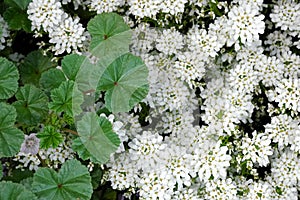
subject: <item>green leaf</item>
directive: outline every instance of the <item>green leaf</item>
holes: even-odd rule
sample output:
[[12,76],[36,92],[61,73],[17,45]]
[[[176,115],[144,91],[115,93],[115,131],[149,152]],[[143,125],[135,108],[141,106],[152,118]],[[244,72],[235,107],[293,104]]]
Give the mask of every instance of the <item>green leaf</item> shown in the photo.
[[86,58],[85,56],[81,56],[77,54],[73,54],[65,56],[64,57],[62,61],[62,69],[64,73],[68,78],[70,80],[76,81],[75,80],[76,76],[79,69]]
[[32,187],[33,192],[41,199],[54,200],[79,199],[82,200],[89,200],[93,192],[91,182],[91,178],[87,168],[80,163],[79,161],[75,160],[67,160],[62,166],[58,173],[52,169],[44,168],[39,168],[34,175]]
[[31,190],[32,189],[33,177],[28,177],[20,181],[20,185],[21,183],[26,189]]
[[129,51],[129,46],[131,42],[131,36],[132,34],[130,29],[124,21],[122,17],[115,13],[103,13],[98,15],[89,21],[87,29],[91,35],[92,39],[90,44],[90,48],[93,55],[99,58],[106,56],[110,61],[108,63],[112,61],[117,57]]
[[3,181],[1,182],[0,183],[0,199],[3,200],[23,200],[28,199],[33,200],[38,198],[31,192],[32,191],[26,189],[23,185],[16,183]]
[[72,148],[76,153],[77,151],[78,156],[83,160],[87,160],[90,159],[90,161],[94,162],[92,163],[97,163],[101,164],[102,163],[98,160],[92,155],[91,154],[86,148],[82,142],[80,138],[81,137],[78,137],[72,141]]
[[91,155],[103,164],[109,160],[111,154],[115,152],[118,148],[120,144],[120,140],[117,134],[113,132],[111,123],[107,119],[103,117],[99,117],[94,113],[86,113],[82,118],[77,124],[77,130],[79,134],[81,140],[84,145]]
[[21,64],[19,69],[21,76],[21,80],[23,84],[26,84],[31,83],[38,87],[39,85],[39,80],[41,76],[42,73],[55,66],[53,62],[51,62],[51,58],[45,56],[39,51],[34,51],[29,53]]
[[41,74],[41,77],[39,81],[40,85],[43,89],[45,89],[49,91],[58,87],[62,82],[66,80],[64,73],[60,70],[55,68],[52,68],[46,71]]
[[27,124],[32,125],[36,124],[42,121],[48,113],[48,99],[46,95],[39,89],[32,85],[26,85],[23,87],[21,87],[15,96],[18,101],[14,102],[13,105],[16,109],[18,114],[17,119],[19,122]]
[[108,66],[106,70],[100,79],[98,89],[102,91],[107,91],[105,95],[105,102],[106,106],[110,111],[114,113],[119,112],[127,112],[131,110],[133,106],[145,98],[148,92],[148,83],[147,79],[148,75],[148,69],[141,59],[131,54],[126,54],[116,59],[116,60]]
[[[63,58],[62,63],[62,69],[65,74],[68,78],[69,80],[73,80],[76,84],[76,88],[73,92],[76,93],[77,88],[79,93],[83,92],[93,89],[90,82],[95,82],[94,78],[98,80],[99,76],[97,78],[97,72],[94,64],[92,64],[88,58],[84,56],[81,56],[74,54],[71,55],[68,55]],[[79,94],[75,94],[73,95],[77,95]]]
[[22,143],[24,139],[24,135],[22,131],[14,127],[15,120],[17,115],[14,107],[10,105],[8,105],[4,103],[0,103],[0,111],[1,109],[0,116],[0,157],[7,157],[14,156],[15,154],[19,152]]
[[55,127],[51,126],[45,126],[43,132],[38,133],[37,136],[40,140],[40,147],[43,148],[48,149],[50,147],[56,148],[59,144],[63,142],[63,138],[61,134],[57,131]]
[[13,96],[17,90],[18,88],[18,84],[19,74],[17,69],[15,65],[11,62],[6,59],[7,58],[0,57],[0,99],[7,99]]
[[31,32],[31,23],[26,12],[26,11],[23,10],[17,7],[10,7],[4,12],[3,16],[5,20],[8,24],[10,29],[15,30],[20,30],[22,29],[26,31],[27,32]]
[[5,0],[5,3],[13,7],[17,7],[23,10],[27,10],[26,9],[28,5],[32,0]]
[[73,81],[64,81],[59,87],[55,89],[51,92],[51,96],[52,102],[49,103],[49,108],[57,112],[66,112],[66,114],[72,116],[73,112],[72,111],[72,97],[73,93],[74,83]]

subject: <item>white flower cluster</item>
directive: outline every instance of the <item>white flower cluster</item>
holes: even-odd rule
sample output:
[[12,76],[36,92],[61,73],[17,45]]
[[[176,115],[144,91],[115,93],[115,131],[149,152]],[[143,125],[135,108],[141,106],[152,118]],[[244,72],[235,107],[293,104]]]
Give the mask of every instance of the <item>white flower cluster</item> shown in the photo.
[[99,14],[105,12],[113,12],[117,10],[117,9],[125,4],[125,1],[123,0],[90,0],[92,1],[88,2],[89,9],[92,11],[96,11],[98,15]]
[[[228,7],[228,11],[207,26],[194,25],[184,34],[174,27],[169,27],[163,30],[151,28],[150,24],[144,22],[137,25],[134,31],[131,49],[133,53],[142,57],[149,69],[150,92],[144,102],[151,108],[147,119],[149,126],[139,127],[137,117],[123,114],[115,117],[121,120],[128,136],[128,149],[122,153],[114,155],[108,165],[107,180],[111,181],[113,188],[131,193],[139,193],[140,199],[281,199],[297,199],[297,191],[299,152],[299,74],[299,56],[290,50],[294,45],[292,35],[282,30],[277,30],[267,36],[265,41],[261,41],[259,36],[265,32],[265,16],[261,13],[265,6],[262,1],[234,1]],[[136,6],[133,15],[141,17],[146,16],[153,17],[159,9],[159,1],[144,2],[141,4],[131,1],[130,7]],[[258,119],[269,114],[269,122],[264,122],[259,130],[254,129]],[[290,178],[289,184],[285,182],[284,173],[278,173],[289,162],[289,168],[284,169]],[[266,179],[260,178],[262,168],[270,168],[270,172],[265,172]],[[197,87],[200,92],[198,100],[194,92]],[[195,121],[201,119],[201,126],[195,125]],[[141,11],[146,5],[152,9]],[[197,105],[201,100],[199,116]],[[189,2],[195,5],[200,2]],[[202,1],[203,5],[207,5],[206,1]],[[250,126],[244,129],[244,125]]]
[[7,22],[3,19],[1,15],[0,16],[0,50],[2,50],[7,46],[5,45],[10,46],[10,42],[8,42],[8,37],[9,39],[10,33],[9,28]]
[[272,117],[271,122],[271,123],[265,125],[265,132],[272,141],[278,144],[278,150],[282,150],[290,145],[292,150],[298,152],[300,151],[300,142],[299,144],[300,138],[300,133],[299,120],[294,119],[286,114],[282,114],[277,116]]
[[276,27],[280,27],[281,30],[288,31],[288,33],[294,36],[300,34],[300,29],[299,25],[300,21],[300,4],[292,0],[279,0],[277,4],[277,5],[274,6],[273,13],[270,14],[271,19],[273,23],[274,23]]
[[32,25],[32,30],[36,30],[37,36],[42,34],[38,32],[42,29],[42,30],[49,34],[49,42],[54,45],[49,48],[57,55],[65,52],[69,53],[73,51],[77,52],[80,48],[84,48],[86,42],[88,38],[88,34],[83,26],[79,21],[79,17],[74,19],[70,16],[62,9],[62,5],[60,1],[56,0],[34,0],[30,3],[29,3],[27,12],[31,21]]
[[[113,189],[125,192],[127,196],[138,194],[140,199],[187,199],[191,200],[206,199],[297,199],[299,190],[300,162],[300,76],[299,35],[300,3],[292,0],[281,0],[268,5],[262,0],[248,1],[250,0],[220,2],[201,0],[169,0],[165,1],[159,0],[113,0],[99,1],[83,1],[80,5],[98,13],[116,11],[124,13],[124,19],[133,29],[132,43],[129,50],[143,59],[149,70],[149,93],[140,105],[136,106],[131,114],[126,113],[107,116],[112,123],[114,131],[118,134],[121,140],[121,146],[106,165],[107,170],[103,180],[110,182]],[[77,19],[70,18],[62,9],[60,0],[34,0],[30,3],[28,13],[34,29],[47,31],[57,53],[69,52],[83,46],[86,39],[84,29]],[[147,106],[149,113],[139,120],[142,104]],[[62,162],[63,158],[51,150],[51,159]],[[23,162],[28,167],[30,158],[26,158]],[[190,19],[181,24],[179,19]],[[178,16],[173,22],[172,14]],[[142,119],[147,126],[141,126]],[[154,23],[161,27],[152,27]],[[71,3],[66,0],[62,3]]]
[[130,14],[132,14],[136,17],[139,18],[148,17],[153,18],[155,19],[157,14],[160,12],[166,13],[175,16],[183,13],[187,0],[164,0],[166,1],[160,0],[128,0],[127,2],[130,7],[129,10]]
[[251,159],[253,163],[258,163],[259,166],[267,166],[268,163],[269,165],[269,160],[268,156],[271,156],[273,153],[272,149],[270,145],[271,141],[267,136],[266,134],[262,133],[256,134],[258,133],[254,132],[253,131],[252,136],[251,140],[249,137],[244,137],[242,141],[242,145],[239,147],[242,149],[243,157],[242,161],[246,160]]

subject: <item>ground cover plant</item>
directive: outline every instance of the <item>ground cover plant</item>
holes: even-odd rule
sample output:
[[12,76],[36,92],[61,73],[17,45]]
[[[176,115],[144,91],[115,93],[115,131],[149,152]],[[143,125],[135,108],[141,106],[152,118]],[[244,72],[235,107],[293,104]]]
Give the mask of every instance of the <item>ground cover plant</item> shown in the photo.
[[0,167],[0,199],[37,199],[58,200],[63,199],[140,200],[147,199],[152,200],[251,199],[298,199],[300,187],[300,2],[296,0],[256,1],[178,0],[5,0],[0,3]]

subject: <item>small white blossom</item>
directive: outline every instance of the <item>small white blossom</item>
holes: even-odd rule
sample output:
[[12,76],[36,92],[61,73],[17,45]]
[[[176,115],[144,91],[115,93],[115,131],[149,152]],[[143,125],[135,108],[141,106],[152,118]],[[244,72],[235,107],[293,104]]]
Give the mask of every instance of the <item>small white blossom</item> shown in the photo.
[[277,183],[282,183],[283,185],[290,186],[297,186],[299,182],[300,178],[300,162],[299,158],[296,153],[288,149],[284,150],[286,151],[281,152],[272,160],[271,164],[271,168],[272,176],[276,182]]
[[84,42],[88,39],[87,33],[83,27],[79,22],[79,18],[76,18],[74,21],[71,17],[67,17],[69,18],[64,19],[55,30],[49,33],[50,40],[48,41],[54,45],[52,48],[56,55],[61,54],[65,52],[69,53],[74,50],[76,51],[84,46]]
[[8,26],[7,22],[3,19],[1,15],[0,16],[0,50],[3,50],[5,47],[5,45],[6,43],[9,47],[9,43],[6,42],[8,42],[7,39],[10,35],[9,27]]
[[228,41],[227,40],[227,45],[230,46],[233,44],[240,38],[241,42],[250,46],[251,46],[253,42],[259,40],[259,34],[263,34],[264,32],[265,25],[263,21],[264,17],[264,15],[259,14],[258,10],[256,9],[250,8],[252,7],[248,4],[243,4],[241,5],[232,7],[228,14],[228,20],[227,24],[229,27],[228,29],[230,37]]
[[154,134],[149,131],[145,131],[141,134],[143,135],[138,135],[127,145],[130,147],[129,152],[130,159],[134,162],[136,162],[136,167],[143,170],[143,171],[147,171],[154,167],[158,164],[163,164],[164,158],[164,150],[167,146],[168,145],[163,143],[163,137],[157,134],[158,133]]
[[300,131],[299,122],[298,120],[294,120],[289,116],[285,114],[280,114],[282,115],[272,117],[271,122],[271,123],[265,125],[265,131],[268,135],[268,137],[278,144],[278,149],[281,150],[286,147],[290,144],[293,147],[292,150],[298,151],[300,150],[300,146],[298,142],[300,138]]
[[117,10],[117,9],[125,4],[125,1],[123,0],[105,0],[107,1],[99,0],[91,0],[90,3],[89,8],[90,6],[90,11],[96,11],[98,15],[104,12],[113,12]]
[[183,48],[183,37],[174,27],[169,29],[163,30],[163,31],[156,40],[156,49],[166,54],[167,55],[177,54],[179,50]]
[[275,27],[280,27],[282,31],[283,30],[287,30],[291,32],[289,32],[292,36],[299,35],[300,31],[300,26],[299,28],[300,20],[300,3],[297,3],[293,0],[279,0],[278,2],[277,0],[277,5],[275,5],[270,16],[271,19],[274,24],[275,22]]
[[[218,141],[215,145],[210,148],[207,153],[200,153],[197,149],[195,150],[196,156],[195,170],[198,172],[199,179],[205,182],[207,182],[213,176],[213,180],[224,179],[226,178],[227,174],[227,169],[230,165],[231,156],[227,154],[228,148],[225,146],[220,146],[220,141]],[[199,157],[199,159],[196,158]]]
[[266,134],[260,133],[257,134],[255,130],[252,134],[252,138],[248,137],[247,136],[242,139],[242,144],[240,147],[244,156],[242,160],[246,160],[250,159],[254,163],[258,163],[259,166],[268,166],[266,165],[270,163],[268,155],[270,157],[273,153],[272,149],[270,145],[271,141],[267,136]]

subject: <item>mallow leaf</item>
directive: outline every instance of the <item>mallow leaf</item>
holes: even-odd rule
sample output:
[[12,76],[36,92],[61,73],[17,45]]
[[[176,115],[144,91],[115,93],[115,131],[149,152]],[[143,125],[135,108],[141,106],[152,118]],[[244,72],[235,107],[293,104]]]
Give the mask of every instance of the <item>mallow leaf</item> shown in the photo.
[[62,61],[62,70],[66,76],[67,76],[69,80],[71,80],[75,81],[77,73],[79,70],[82,64],[86,58],[87,57],[76,54],[70,54],[72,55],[68,55],[64,56],[63,60]]
[[20,65],[19,69],[21,76],[21,80],[23,84],[29,84],[29,83],[33,84],[38,87],[39,86],[39,82],[41,75],[44,71],[45,71],[56,66],[54,64],[49,57],[43,55],[42,52],[38,51],[33,51],[28,54],[24,60],[24,62]]
[[58,173],[55,170],[47,168],[39,168],[34,175],[33,180],[32,189],[35,194],[40,198],[38,199],[57,200],[76,199],[85,200],[89,200],[91,197],[93,191],[91,182],[91,178],[88,169],[84,166],[77,160],[67,160],[62,166]]
[[19,74],[17,69],[15,65],[11,62],[5,58],[1,57],[0,58],[0,99],[7,99],[13,96],[17,90],[18,88],[18,84]]
[[50,147],[56,148],[59,144],[63,142],[63,138],[61,134],[61,133],[58,132],[55,127],[51,126],[45,126],[43,131],[37,134],[37,136],[40,140],[40,147],[46,149],[48,149]]
[[16,96],[17,101],[13,103],[13,105],[16,109],[18,114],[17,119],[20,122],[31,125],[38,124],[36,123],[41,122],[48,113],[48,98],[43,92],[43,91],[39,89],[32,85],[26,85],[22,87],[21,87],[15,96]]
[[31,32],[31,23],[26,12],[27,11],[25,11],[18,7],[9,7],[4,13],[3,15],[5,20],[8,24],[10,29],[15,30],[19,30],[23,29],[27,32]]
[[23,200],[27,199],[34,200],[38,198],[31,192],[31,191],[27,189],[22,185],[18,183],[15,183],[8,181],[9,182],[3,181],[1,182],[0,183],[0,199],[3,200]]
[[72,102],[76,102],[74,101],[72,101],[73,91],[74,86],[74,82],[72,81],[63,81],[65,82],[61,83],[59,87],[51,91],[51,96],[52,102],[49,103],[49,108],[57,112],[65,112],[67,115],[72,116],[73,112],[72,111]]
[[90,45],[90,49],[93,55],[99,58],[108,57],[104,60],[111,60],[107,63],[111,62],[115,58],[129,51],[129,47],[131,40],[131,36],[132,34],[130,29],[124,21],[122,17],[115,13],[103,13],[98,15],[89,21],[87,28],[90,34],[92,39]]
[[90,112],[85,114],[82,118],[77,124],[77,130],[81,140],[86,149],[88,150],[91,155],[103,164],[109,160],[111,154],[115,152],[118,148],[120,144],[120,140],[117,134],[113,132],[111,123],[107,119],[103,117],[98,117],[96,113]]
[[90,159],[93,163],[97,163],[101,164],[101,162],[99,161],[93,156],[92,155],[86,148],[82,142],[80,138],[81,137],[78,137],[72,141],[72,149],[77,152],[78,156],[83,160],[87,160]]
[[42,88],[49,91],[54,89],[58,87],[62,82],[66,80],[64,73],[60,70],[55,68],[52,68],[48,70],[44,72],[43,72],[40,78],[39,83]]
[[148,74],[148,69],[140,58],[129,53],[121,56],[115,60],[108,66],[100,79],[98,86],[98,90],[102,91],[106,91],[105,98],[105,104],[109,111],[114,113],[119,112],[127,112],[131,110],[133,106],[145,98],[148,92],[149,85],[147,80]]
[[16,110],[13,106],[5,104],[6,103],[0,103],[0,111],[1,109],[0,116],[0,157],[8,157],[13,156],[19,152],[22,143],[24,139],[24,135],[22,131],[14,127],[15,120],[17,115]]
[[32,1],[30,0],[5,0],[5,3],[13,7],[17,7],[23,10],[25,10],[30,2]]

